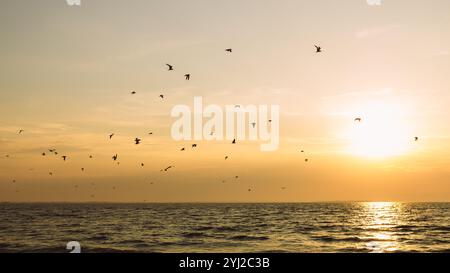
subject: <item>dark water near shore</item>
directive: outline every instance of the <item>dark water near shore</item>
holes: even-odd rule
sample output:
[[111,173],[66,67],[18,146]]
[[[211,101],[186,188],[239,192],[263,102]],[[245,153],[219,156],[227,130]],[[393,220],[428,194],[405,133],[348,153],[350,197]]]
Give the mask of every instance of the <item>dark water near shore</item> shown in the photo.
[[450,252],[450,203],[297,203],[295,204],[0,204],[0,252],[67,252],[66,243],[70,241],[79,241],[83,252],[279,252]]

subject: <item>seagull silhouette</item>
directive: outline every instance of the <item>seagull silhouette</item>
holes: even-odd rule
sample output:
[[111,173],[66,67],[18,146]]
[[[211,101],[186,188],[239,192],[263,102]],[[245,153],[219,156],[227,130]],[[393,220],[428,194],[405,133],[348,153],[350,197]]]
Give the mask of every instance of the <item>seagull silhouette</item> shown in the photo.
[[233,139],[232,144],[236,144],[236,139]]
[[170,169],[174,167],[175,166],[168,166],[168,167],[164,169],[164,171],[168,171]]
[[63,159],[63,161],[66,161],[67,157],[68,156],[63,155],[65,156],[61,156]]
[[232,48],[228,48],[224,50],[228,52],[231,53],[232,53]]
[[190,74],[186,74],[184,75],[186,80],[190,80]]
[[141,167],[144,167],[144,163],[141,163]]
[[45,156],[47,154],[44,152],[43,151],[42,156]]
[[18,133],[19,134],[20,134],[25,131],[22,129],[20,129]]
[[116,154],[111,158],[115,161],[116,161],[118,157],[118,155]]
[[306,158],[305,161],[306,162],[308,162],[310,160]]
[[198,147],[197,146],[197,144],[192,144],[192,148]]
[[185,151],[185,150],[184,146],[180,151]]
[[132,96],[133,95],[137,93],[134,91],[131,92]]
[[110,140],[114,135],[114,133],[113,133],[109,135]]
[[89,155],[89,158],[93,158],[93,156],[91,155]]
[[136,145],[140,144],[141,140],[142,139],[136,138],[135,137],[135,141],[134,139]]
[[321,53],[322,51],[321,47],[316,45],[315,44],[316,52],[317,53]]
[[82,168],[81,167],[81,171],[84,171],[86,169]]
[[359,118],[355,118],[354,121],[357,122],[361,122],[362,120],[362,119],[358,117]]
[[225,156],[225,160],[226,160],[230,157],[227,156]]
[[254,129],[256,125],[256,122],[252,122],[251,124],[253,127]]
[[150,132],[149,135],[153,135],[153,132]]
[[172,71],[173,70],[173,66],[169,64],[166,64],[167,67],[168,65],[168,71]]
[[52,153],[56,151],[56,149],[49,149],[49,152],[53,152]]
[[48,173],[50,174],[48,175],[53,176],[53,173],[51,172]]
[[164,99],[164,95],[162,94],[158,96],[162,99]]
[[417,141],[419,140],[419,137],[416,137],[414,138],[416,142]]

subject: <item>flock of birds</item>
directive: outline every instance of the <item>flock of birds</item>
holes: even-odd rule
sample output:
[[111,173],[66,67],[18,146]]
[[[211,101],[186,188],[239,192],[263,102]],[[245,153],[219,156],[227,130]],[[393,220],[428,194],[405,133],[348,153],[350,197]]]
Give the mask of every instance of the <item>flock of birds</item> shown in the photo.
[[[118,154],[114,154],[111,159],[119,165],[121,163],[118,161],[119,157]],[[166,172],[175,167],[176,166],[171,165],[159,170],[162,172]],[[315,48],[315,53],[322,53],[322,47],[314,44]],[[139,138],[137,136],[134,140],[135,145],[139,145],[143,141]],[[58,155],[59,153],[54,149],[47,149],[50,154]],[[168,69],[167,71],[174,71],[174,66],[167,63],[166,65]],[[360,123],[364,120],[360,117],[355,117],[354,122]],[[189,81],[191,78],[191,74],[188,73],[184,75],[185,80]],[[70,158],[66,155],[61,155],[61,160],[66,161]],[[232,53],[234,49],[228,48],[224,50],[228,53]],[[190,145],[192,149],[197,148],[197,144],[195,143]],[[18,132],[19,135],[24,133],[25,131],[24,129],[20,129]],[[115,135],[115,133],[109,134],[109,139],[112,139]],[[158,97],[163,100],[165,99],[164,93]],[[131,95],[135,95],[138,93],[135,91],[131,91]],[[179,151],[186,151],[186,147],[182,147]],[[47,156],[47,152],[42,152],[41,156]],[[228,160],[230,156],[226,155],[223,160]],[[255,128],[256,124],[254,121],[250,124]],[[231,144],[236,144],[236,139],[232,140]],[[303,161],[307,162],[310,160],[306,157]],[[82,167],[80,171],[84,172],[86,168]],[[419,140],[418,137],[414,137],[415,142]],[[53,176],[53,172],[49,172],[49,176]],[[252,192],[252,188],[248,188],[248,192]],[[304,150],[300,150],[301,154],[306,152]],[[239,176],[234,176],[234,179],[239,179]],[[287,188],[283,186],[280,190],[284,190]],[[16,179],[13,179],[11,182],[16,183]],[[89,155],[89,158],[93,159],[93,155]],[[235,105],[236,108],[240,108],[240,105]],[[153,135],[153,132],[149,132],[148,135]],[[6,158],[8,158],[11,156],[7,153]],[[91,197],[93,198],[96,196],[92,193]],[[144,168],[144,163],[139,164]],[[222,183],[226,183],[226,180],[222,180]],[[116,186],[111,188],[115,191]],[[75,185],[75,188],[78,188],[78,185]],[[268,120],[268,122],[272,122],[272,120]],[[211,132],[211,136],[212,134],[215,132]],[[91,185],[95,185],[92,182]],[[17,189],[16,192],[20,192]],[[150,183],[153,184],[153,182]]]

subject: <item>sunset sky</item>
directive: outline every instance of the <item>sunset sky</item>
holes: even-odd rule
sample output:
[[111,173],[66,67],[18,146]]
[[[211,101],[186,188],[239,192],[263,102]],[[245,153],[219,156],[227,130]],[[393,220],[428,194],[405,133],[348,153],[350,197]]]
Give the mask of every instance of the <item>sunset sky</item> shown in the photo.
[[[69,7],[64,0],[27,1],[23,0],[7,0],[0,3],[0,202],[88,202],[288,202],[364,200],[373,201],[450,201],[450,0],[382,0],[381,6],[369,6],[365,0],[264,1],[260,0],[218,1],[83,0],[80,7]],[[280,105],[280,146],[276,152],[260,152],[260,142],[243,141],[233,145],[228,141],[174,141],[169,133],[175,119],[170,116],[171,108],[180,104],[193,106],[194,96],[202,96],[205,105]],[[323,53],[315,53],[314,45],[321,45]],[[118,153],[120,166],[110,158]],[[174,64],[174,71],[167,71],[166,63]],[[140,146],[133,143],[135,136],[142,139]],[[165,173],[159,171],[171,165],[176,166]],[[60,153],[56,156],[47,151],[53,148]],[[186,72],[191,74],[191,81],[184,80]],[[197,149],[191,149],[191,143],[198,143]],[[65,163],[61,158],[61,154],[69,157]],[[224,52],[226,48],[233,48],[233,53]],[[353,121],[357,117],[363,118],[361,123]],[[157,97],[165,94],[164,102]]]

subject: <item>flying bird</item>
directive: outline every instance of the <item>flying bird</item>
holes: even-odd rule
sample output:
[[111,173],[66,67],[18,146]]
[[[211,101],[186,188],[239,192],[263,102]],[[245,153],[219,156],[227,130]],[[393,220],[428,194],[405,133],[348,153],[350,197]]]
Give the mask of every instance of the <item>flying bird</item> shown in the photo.
[[89,155],[89,158],[93,158],[93,156],[91,155]]
[[142,139],[136,138],[135,137],[135,141],[134,139],[136,145],[140,144],[141,140]]
[[225,156],[225,160],[226,160],[230,157],[227,156]]
[[254,129],[256,125],[256,122],[252,122],[251,124],[253,127]]
[[315,45],[316,51],[316,53],[321,53],[322,52],[322,48],[319,46]]
[[354,121],[357,122],[361,122],[362,120],[362,119],[358,117],[359,118],[355,118]]
[[134,91],[131,92],[132,96],[133,95],[137,93]]
[[158,96],[162,99],[164,99],[164,95],[162,94]]
[[47,154],[44,152],[43,151],[42,156],[45,156]]
[[164,171],[168,171],[170,169],[174,167],[175,166],[168,166],[168,167],[164,169]]
[[50,174],[48,175],[53,176],[53,173],[51,172],[48,173]]
[[419,140],[419,137],[416,137],[414,138],[416,142],[417,141]]
[[228,52],[231,53],[232,53],[232,48],[228,48],[224,50]]
[[118,159],[118,155],[116,154],[111,158],[115,161]]
[[185,150],[184,146],[180,151],[185,151]]
[[197,146],[197,144],[192,144],[192,148],[198,147]]
[[114,135],[114,133],[113,133],[109,135],[109,137],[111,140]]
[[144,167],[144,163],[141,163],[141,166]]
[[19,134],[20,134],[25,131],[22,129],[20,129],[18,133]]
[[153,132],[150,132],[149,135],[153,135]]
[[186,74],[184,75],[186,80],[190,80],[190,74]]
[[173,66],[169,64],[166,64],[167,67],[168,65],[168,71],[172,71],[173,70]]
[[306,158],[305,161],[306,162],[308,162],[310,160]]
[[67,156],[63,155],[65,156],[60,156],[62,157],[65,162],[67,158]]
[[236,144],[236,139],[233,139],[232,144]]
[[81,171],[84,171],[86,169],[82,168],[81,167]]
[[52,153],[56,151],[56,149],[49,149],[49,152],[53,152]]
[[301,153],[304,153],[304,150],[301,150]]

